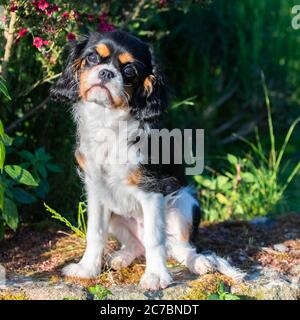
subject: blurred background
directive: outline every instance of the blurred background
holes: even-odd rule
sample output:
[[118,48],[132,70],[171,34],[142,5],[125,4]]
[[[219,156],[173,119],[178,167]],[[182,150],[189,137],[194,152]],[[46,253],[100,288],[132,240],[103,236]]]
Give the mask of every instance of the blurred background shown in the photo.
[[[73,221],[76,215],[78,202],[84,201],[82,185],[77,175],[73,154],[75,133],[69,106],[49,101],[49,88],[62,70],[66,54],[63,49],[66,43],[73,41],[80,35],[96,30],[104,32],[119,28],[133,33],[152,45],[172,90],[172,101],[169,112],[169,126],[181,128],[205,128],[205,172],[200,176],[189,178],[198,187],[200,200],[205,212],[205,219],[212,221],[230,219],[251,219],[258,216],[276,215],[291,212],[300,212],[300,177],[298,173],[300,157],[300,130],[294,121],[299,117],[300,88],[299,84],[300,68],[300,31],[292,28],[291,22],[294,15],[290,12],[297,1],[275,0],[251,0],[235,1],[231,0],[197,1],[188,0],[110,1],[58,1],[2,1],[0,42],[1,72],[0,118],[3,124],[1,148],[3,168],[0,178],[1,187],[0,208],[0,229],[8,228],[16,230],[20,222],[31,223],[47,219],[49,215],[45,211],[44,202]],[[27,179],[20,179],[20,171]]]

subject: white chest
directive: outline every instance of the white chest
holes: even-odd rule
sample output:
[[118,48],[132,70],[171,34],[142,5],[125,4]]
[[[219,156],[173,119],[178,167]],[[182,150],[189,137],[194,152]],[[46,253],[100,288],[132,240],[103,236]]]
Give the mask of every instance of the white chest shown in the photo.
[[[128,185],[127,179],[131,172],[137,169],[137,161],[132,161],[132,147],[128,142],[133,131],[137,131],[138,123],[134,123],[130,118],[128,120],[128,115],[118,111],[104,110],[97,104],[97,108],[91,105],[90,109],[81,109],[77,110],[77,118],[78,140],[78,148],[85,158],[85,173],[89,178],[94,180],[99,192],[99,199],[114,212],[122,215],[133,216],[140,214],[141,210],[138,201],[135,199],[133,187]],[[131,161],[127,161],[129,153]],[[121,125],[117,122],[122,122]]]

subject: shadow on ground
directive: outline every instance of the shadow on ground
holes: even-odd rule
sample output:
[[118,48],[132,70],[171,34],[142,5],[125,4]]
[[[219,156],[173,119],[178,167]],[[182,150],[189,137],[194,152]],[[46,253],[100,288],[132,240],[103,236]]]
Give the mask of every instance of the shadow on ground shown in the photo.
[[[258,267],[278,272],[289,277],[287,282],[300,276],[300,215],[290,214],[259,224],[244,222],[202,223],[196,240],[197,246],[200,250],[210,250],[231,260],[232,264],[251,274],[256,267],[256,276]],[[80,258],[84,249],[84,241],[67,235],[64,231],[58,230],[57,225],[45,226],[38,225],[33,228],[23,226],[17,234],[7,234],[5,241],[0,242],[0,263],[6,268],[8,279],[19,276],[19,281],[23,281],[21,276],[29,276],[35,278],[42,278],[55,283],[61,281],[60,271],[64,265],[71,261],[76,263]],[[122,286],[131,286],[138,283],[145,267],[145,260],[141,258],[133,263],[130,267],[117,271],[111,270],[105,265],[102,274],[95,280],[64,279],[68,283],[73,283],[86,287],[97,284],[116,288],[116,292],[121,296],[125,291]],[[185,286],[188,281],[197,283],[197,279],[208,280],[209,285],[214,282],[214,289],[217,282],[209,275],[200,277],[190,274],[188,270],[178,265],[175,261],[169,260],[168,265],[177,283],[181,283],[182,292],[186,292]],[[107,255],[118,246],[114,241],[110,241]],[[221,280],[231,285],[230,280],[218,275],[218,281]],[[165,297],[164,292],[154,296],[158,298]],[[133,296],[137,293],[136,285],[132,289]],[[154,294],[142,294],[147,298],[151,298]],[[171,287],[170,292],[178,290]],[[191,296],[191,298],[198,298],[198,296]]]

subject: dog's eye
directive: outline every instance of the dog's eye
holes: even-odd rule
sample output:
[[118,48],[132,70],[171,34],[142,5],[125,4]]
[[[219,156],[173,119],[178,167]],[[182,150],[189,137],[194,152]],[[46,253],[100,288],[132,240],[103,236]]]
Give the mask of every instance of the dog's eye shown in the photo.
[[136,75],[136,71],[134,67],[130,65],[128,65],[123,69],[123,73],[126,78],[131,78],[135,76]]
[[89,54],[87,57],[87,61],[91,64],[98,64],[100,59],[100,58],[98,54],[94,52],[94,53]]

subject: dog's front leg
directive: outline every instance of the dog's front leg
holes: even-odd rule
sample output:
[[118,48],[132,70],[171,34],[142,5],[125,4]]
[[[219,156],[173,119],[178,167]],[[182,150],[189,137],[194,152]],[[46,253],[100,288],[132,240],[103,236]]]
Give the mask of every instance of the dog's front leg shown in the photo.
[[86,185],[88,197],[88,214],[87,233],[86,238],[87,244],[85,252],[82,258],[78,264],[71,264],[64,268],[63,271],[64,275],[70,276],[74,276],[82,278],[93,278],[98,276],[101,272],[101,264],[103,249],[106,243],[107,239],[109,223],[111,215],[111,212],[100,203],[99,196],[99,187],[96,182],[89,179],[86,180]]
[[157,290],[161,288],[165,288],[173,281],[166,267],[165,228],[164,198],[162,194],[152,193],[148,194],[140,194],[140,202],[143,210],[144,230],[144,234],[143,238],[144,242],[146,261],[146,269],[144,274],[139,284],[145,289],[150,290]]

